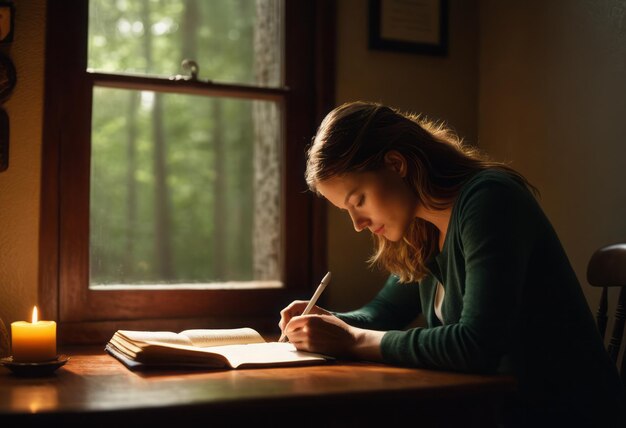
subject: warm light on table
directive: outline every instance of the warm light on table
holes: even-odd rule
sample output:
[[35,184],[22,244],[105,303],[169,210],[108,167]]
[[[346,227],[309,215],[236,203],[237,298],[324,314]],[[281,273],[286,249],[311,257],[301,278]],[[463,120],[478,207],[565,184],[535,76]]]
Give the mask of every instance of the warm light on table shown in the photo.
[[33,310],[32,322],[20,321],[16,321],[11,324],[13,361],[20,362],[40,362],[50,360],[57,358],[56,349],[56,322],[52,321],[38,321],[37,307],[35,306]]

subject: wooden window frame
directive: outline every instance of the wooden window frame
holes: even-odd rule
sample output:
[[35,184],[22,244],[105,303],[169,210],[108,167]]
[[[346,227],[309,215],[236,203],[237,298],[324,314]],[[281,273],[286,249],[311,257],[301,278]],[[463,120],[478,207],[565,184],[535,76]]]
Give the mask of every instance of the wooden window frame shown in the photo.
[[59,343],[103,343],[118,329],[181,329],[199,327],[229,327],[250,326],[267,333],[276,333],[279,310],[294,299],[307,297],[326,271],[326,232],[325,203],[307,190],[304,178],[305,151],[323,115],[332,108],[334,101],[334,36],[335,6],[333,0],[306,1],[285,0],[285,88],[261,89],[249,86],[171,80],[164,89],[159,79],[159,90],[205,94],[220,97],[248,97],[276,101],[285,112],[282,187],[283,203],[283,287],[271,289],[145,290],[102,291],[89,289],[89,190],[92,87],[97,86],[153,90],[149,79],[87,72],[87,45],[88,1],[57,2],[47,10],[46,49],[39,264],[39,306],[48,319],[57,319]]

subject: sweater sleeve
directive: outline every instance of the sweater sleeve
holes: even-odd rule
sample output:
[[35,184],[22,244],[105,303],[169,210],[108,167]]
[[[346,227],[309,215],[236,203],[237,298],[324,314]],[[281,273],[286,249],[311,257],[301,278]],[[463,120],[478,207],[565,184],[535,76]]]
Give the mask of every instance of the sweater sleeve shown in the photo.
[[516,183],[499,180],[484,180],[462,192],[457,201],[457,232],[453,245],[458,254],[455,260],[455,270],[460,273],[457,278],[463,291],[462,308],[458,322],[430,328],[417,328],[404,331],[389,331],[382,337],[381,350],[384,361],[393,364],[469,372],[492,372],[496,371],[503,355],[507,352],[519,309],[523,284],[526,280],[527,268],[533,244],[539,207],[530,192]]
[[419,291],[419,287],[417,283],[400,284],[396,275],[390,275],[387,280],[384,286],[372,300],[360,309],[349,312],[333,314],[349,324],[357,327],[376,330],[402,329],[412,322],[421,312]]

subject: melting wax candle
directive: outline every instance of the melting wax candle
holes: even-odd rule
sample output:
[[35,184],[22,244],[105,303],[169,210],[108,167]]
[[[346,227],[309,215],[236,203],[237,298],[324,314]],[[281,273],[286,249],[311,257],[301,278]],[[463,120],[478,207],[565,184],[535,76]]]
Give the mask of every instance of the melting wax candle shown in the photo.
[[56,350],[56,323],[53,321],[38,321],[37,306],[33,308],[32,322],[20,321],[11,323],[12,341],[12,348],[13,360],[17,362],[40,362],[54,359],[57,357]]

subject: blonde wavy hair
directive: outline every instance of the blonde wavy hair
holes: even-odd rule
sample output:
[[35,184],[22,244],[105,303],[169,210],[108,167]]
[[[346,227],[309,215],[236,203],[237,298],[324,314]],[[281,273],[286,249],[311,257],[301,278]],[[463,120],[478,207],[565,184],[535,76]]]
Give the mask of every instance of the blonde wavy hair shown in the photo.
[[[348,173],[374,171],[384,168],[384,155],[392,149],[403,155],[407,162],[407,173],[405,178],[421,204],[430,209],[441,210],[451,206],[464,183],[481,170],[493,168],[505,171],[534,192],[539,192],[519,173],[504,163],[491,161],[474,147],[466,144],[452,131],[442,123],[433,122],[420,115],[405,113],[377,103],[358,101],[344,104],[331,111],[321,123],[311,145],[307,151],[306,180],[310,189],[318,194],[316,185],[325,180]],[[426,264],[438,251],[438,231],[434,225],[416,217],[400,241],[394,242],[378,235],[374,235],[375,251],[368,262],[372,265],[378,265],[399,277],[401,282],[413,282],[421,280],[429,272]]]

